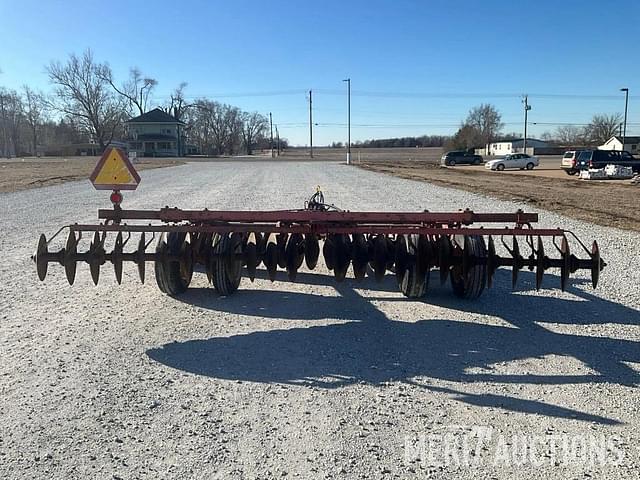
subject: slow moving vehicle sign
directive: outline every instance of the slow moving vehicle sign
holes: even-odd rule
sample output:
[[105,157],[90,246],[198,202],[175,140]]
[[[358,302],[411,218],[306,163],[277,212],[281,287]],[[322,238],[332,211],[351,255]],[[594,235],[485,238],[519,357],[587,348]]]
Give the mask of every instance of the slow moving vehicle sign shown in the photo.
[[105,151],[90,177],[90,180],[96,190],[135,190],[140,182],[140,178],[137,172],[122,149],[114,147],[109,147]]

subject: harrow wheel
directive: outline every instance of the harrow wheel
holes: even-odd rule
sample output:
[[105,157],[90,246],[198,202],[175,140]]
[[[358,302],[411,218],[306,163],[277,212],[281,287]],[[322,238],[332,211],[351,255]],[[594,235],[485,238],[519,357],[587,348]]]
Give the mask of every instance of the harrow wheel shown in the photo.
[[172,232],[161,237],[156,247],[156,253],[158,257],[155,262],[155,275],[157,284],[160,290],[164,293],[171,296],[175,296],[185,292],[190,284],[193,272],[192,263],[190,270],[188,267],[189,262],[172,260],[169,256],[182,256],[185,250],[186,234],[181,232],[177,233]]
[[465,236],[463,255],[467,258],[464,262],[465,266],[457,265],[451,268],[451,283],[454,294],[461,298],[470,299],[474,299],[480,296],[484,289],[487,276],[486,269],[486,263],[487,251],[483,237],[478,235]]
[[242,259],[237,255],[241,249],[241,239],[235,234],[222,233],[213,236],[213,255],[211,258],[210,267],[212,275],[212,281],[215,288],[219,294],[225,296],[230,295],[238,289],[241,278]]
[[[419,298],[424,296],[427,292],[430,272],[429,266],[425,268],[429,253],[423,245],[421,241],[423,237],[414,234],[409,236],[409,240],[406,244],[406,251],[405,264],[402,277],[397,276],[400,289],[405,296],[409,298]],[[395,275],[399,275],[397,270]]]

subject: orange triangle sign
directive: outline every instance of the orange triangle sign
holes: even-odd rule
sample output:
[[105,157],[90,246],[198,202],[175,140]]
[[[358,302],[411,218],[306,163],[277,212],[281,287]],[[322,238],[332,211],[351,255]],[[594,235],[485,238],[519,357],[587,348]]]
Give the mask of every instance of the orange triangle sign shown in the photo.
[[126,154],[122,149],[114,147],[109,147],[105,151],[90,177],[90,181],[97,190],[135,190],[140,182],[140,178],[134,167],[130,162]]

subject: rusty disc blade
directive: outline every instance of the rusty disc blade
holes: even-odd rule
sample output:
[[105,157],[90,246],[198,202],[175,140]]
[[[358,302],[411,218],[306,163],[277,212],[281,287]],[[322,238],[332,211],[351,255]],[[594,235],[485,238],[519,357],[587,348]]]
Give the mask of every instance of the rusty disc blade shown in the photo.
[[566,237],[563,235],[560,249],[561,253],[561,261],[562,259],[560,276],[561,284],[561,290],[564,291],[566,290],[567,282],[569,278],[570,273],[571,257],[570,248]]
[[592,286],[594,289],[597,287],[599,280],[600,272],[604,265],[601,260],[599,248],[597,241],[594,240],[591,251],[591,255],[592,263],[591,270]]
[[521,257],[518,243],[516,238],[514,235],[513,239],[512,256],[513,256],[512,277],[512,289],[515,289],[517,282],[520,266],[521,268],[521,261],[522,257]]
[[383,280],[386,272],[387,258],[389,256],[388,245],[388,240],[385,235],[381,234],[375,237],[373,241],[373,256],[372,260],[375,279],[379,282]]
[[546,259],[544,249],[544,245],[541,237],[538,237],[537,253],[536,266],[536,274],[535,272],[536,280],[536,290],[540,290],[544,276],[544,272],[546,268]]
[[138,245],[137,255],[137,259],[136,261],[139,275],[142,285],[145,281],[145,262],[144,257],[146,244],[145,237],[145,233],[142,231]]
[[69,231],[64,251],[64,266],[66,277],[70,285],[73,285],[75,278],[77,266],[76,255],[77,257],[77,249],[78,241],[75,232]]
[[407,240],[405,235],[399,235],[396,237],[395,248],[395,269],[396,279],[400,285],[403,280],[408,268],[408,264],[409,260],[407,248]]
[[281,268],[286,268],[286,246],[288,238],[288,233],[278,233],[276,239],[277,237],[278,255],[278,266]]
[[267,270],[268,275],[269,279],[273,282],[276,278],[278,263],[278,247],[276,242],[269,240],[268,239],[265,250],[264,263]]
[[329,234],[325,239],[323,247],[323,254],[324,260],[328,270],[333,270],[335,265],[335,235]]
[[487,266],[486,270],[487,274],[487,284],[490,289],[493,282],[493,278],[498,267],[498,258],[496,254],[495,245],[494,241],[492,236],[489,236],[488,248],[487,255]]
[[303,238],[302,234],[293,233],[289,238],[285,249],[286,263],[286,268],[289,280],[294,282],[297,275],[297,271],[303,260],[304,245],[303,244]]
[[312,270],[316,267],[320,252],[319,242],[317,235],[313,234],[306,234],[304,238],[304,256],[305,262],[308,269]]
[[250,233],[246,244],[244,248],[244,256],[246,264],[247,272],[250,281],[254,281],[259,260],[258,259],[258,249],[257,244],[258,242],[254,233]]
[[123,255],[123,241],[122,232],[118,232],[114,245],[114,248],[112,254],[112,262],[114,266],[115,275],[117,283],[121,284],[122,279],[123,263],[122,253]]
[[448,236],[444,235],[439,237],[438,244],[438,263],[440,276],[440,280],[441,284],[446,283],[449,273],[451,266],[452,246],[451,241]]
[[36,264],[37,273],[40,281],[44,281],[46,277],[47,272],[48,268],[48,264],[47,255],[48,255],[47,242],[45,235],[41,233],[38,243],[37,247],[36,252],[33,257]]
[[101,244],[99,232],[96,231],[90,246],[90,251],[91,257],[89,262],[90,272],[94,285],[98,285],[100,273],[100,268],[103,262],[104,250]]
[[369,247],[366,239],[363,234],[358,233],[353,235],[353,239],[352,243],[353,247],[353,270],[355,279],[359,281],[365,277],[366,273],[366,269],[369,259]]
[[345,279],[351,259],[351,242],[348,235],[344,234],[337,234],[335,237],[335,256],[334,275],[337,281],[341,282]]

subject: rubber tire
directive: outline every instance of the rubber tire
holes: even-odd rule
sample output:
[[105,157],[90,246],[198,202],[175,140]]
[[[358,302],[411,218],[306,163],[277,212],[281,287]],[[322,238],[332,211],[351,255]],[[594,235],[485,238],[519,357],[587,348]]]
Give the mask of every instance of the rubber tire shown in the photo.
[[[222,258],[213,258],[212,256],[211,261],[212,283],[217,292],[222,296],[227,296],[233,294],[238,288],[241,280],[242,260],[230,260]],[[213,254],[224,256],[231,254],[236,244],[229,233],[214,234],[213,239]],[[228,260],[236,264],[234,269],[236,273],[231,272],[233,265],[227,265]]]
[[576,170],[565,170],[566,174],[572,176],[576,175],[579,172]]
[[[170,296],[176,296],[186,291],[191,281],[193,273],[192,268],[188,273],[188,275],[183,277],[179,262],[156,260],[154,263],[156,281],[159,288],[162,292]],[[177,255],[179,254],[186,235],[184,232],[172,232],[161,238],[156,247],[156,253],[161,255],[165,253],[169,255]]]
[[452,167],[456,165],[456,161],[454,160],[449,160],[448,165],[448,166],[452,166]]
[[406,298],[422,298],[427,292],[429,280],[429,269],[422,272],[418,262],[419,262],[417,245],[419,240],[419,235],[408,235],[407,250],[407,260],[403,277],[398,281],[400,290]]
[[496,166],[496,170],[500,171],[504,171],[505,169],[505,168],[504,164],[499,164]]
[[481,160],[477,158],[473,161],[473,165],[479,165],[481,164]]
[[533,170],[535,166],[532,162],[528,162],[526,166],[526,170]]
[[[455,295],[461,298],[468,299],[474,299],[479,297],[482,293],[485,287],[486,281],[486,260],[469,268],[466,278],[462,278],[462,273],[460,268],[452,268],[450,273],[452,289]],[[479,235],[469,236],[469,242],[471,250],[471,255],[482,259],[487,257],[487,249],[483,237]]]

